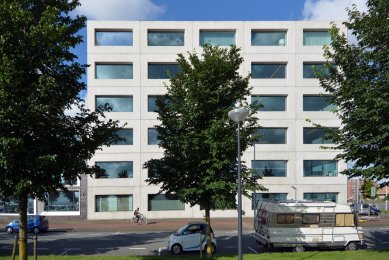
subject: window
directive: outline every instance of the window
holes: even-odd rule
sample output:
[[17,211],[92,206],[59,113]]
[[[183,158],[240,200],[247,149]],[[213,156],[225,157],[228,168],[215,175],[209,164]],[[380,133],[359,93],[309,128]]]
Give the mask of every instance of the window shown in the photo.
[[333,176],[337,176],[337,161],[331,160],[304,160],[304,177],[314,177]]
[[148,211],[154,211],[175,210],[183,210],[185,209],[185,205],[181,202],[178,199],[176,195],[172,194],[168,195],[169,194],[149,194],[148,197]]
[[131,64],[96,64],[95,78],[98,79],[132,79],[133,77],[133,65]]
[[132,211],[133,207],[133,196],[131,195],[96,195],[95,198],[95,212],[110,212],[127,211]]
[[158,132],[156,128],[149,128],[148,131],[148,145],[156,145],[160,143],[159,139],[158,138]]
[[302,223],[305,224],[319,224],[320,222],[320,215],[318,214],[303,214],[302,217]]
[[251,68],[252,78],[255,79],[281,79],[286,78],[286,64],[280,64],[282,63],[276,64],[270,64],[252,63]]
[[326,139],[326,133],[324,128],[303,128],[303,143],[306,144],[333,144],[332,140]]
[[120,137],[125,139],[120,141],[114,144],[116,145],[133,145],[133,129],[120,129],[116,131],[116,134]]
[[100,31],[100,30],[95,32],[95,44],[98,46],[132,46],[133,44],[133,35],[132,31]]
[[253,193],[252,196],[252,209],[254,210],[259,201],[266,200],[278,200],[278,201],[287,199],[287,193]]
[[111,178],[132,178],[133,176],[133,163],[134,162],[131,161],[127,162],[96,162],[96,166],[97,166],[103,170],[103,172],[98,174],[96,174],[96,179]]
[[171,64],[153,63],[149,63],[148,66],[148,79],[169,79],[169,78],[174,76],[178,73],[180,72],[180,68],[178,64]]
[[286,138],[287,128],[261,128],[257,129],[257,134],[262,135],[256,140],[255,144],[286,144]]
[[174,31],[154,30],[149,30],[148,33],[148,46],[184,46],[184,31]]
[[61,183],[67,186],[73,186],[77,185],[78,179],[79,178],[73,178],[69,180],[65,180],[65,179],[62,175],[61,179]]
[[96,111],[98,110],[106,112],[133,112],[133,97],[131,96],[96,96]]
[[331,201],[336,203],[337,201],[337,193],[305,193],[303,194],[304,200],[322,201]]
[[332,111],[336,110],[337,106],[331,103],[331,98],[332,100],[333,96],[312,95],[304,95],[303,98],[303,111]]
[[60,191],[58,192],[53,192],[48,194],[45,200],[44,209],[46,211],[79,211],[80,192],[78,191]]
[[258,104],[262,106],[258,110],[262,112],[265,111],[286,111],[286,96],[251,96],[251,103],[254,104]]
[[294,214],[277,214],[277,224],[294,224]]
[[355,225],[355,215],[351,213],[347,214],[345,213],[341,213],[343,214],[336,214],[336,226],[347,227],[354,227]]
[[162,96],[160,95],[149,95],[148,98],[148,112],[158,112],[159,110],[158,106],[157,106],[156,102],[159,96],[160,97]]
[[[7,213],[16,214],[14,213],[19,213],[19,200],[17,199],[11,199],[8,201],[4,201],[0,200],[0,214]],[[34,200],[30,198],[28,198],[27,207],[27,213],[30,214],[34,214]]]
[[303,34],[303,45],[306,46],[317,46],[330,45],[331,43],[331,38],[328,31],[304,31]]
[[251,35],[251,45],[254,46],[285,46],[286,44],[286,31],[260,31],[252,30]]
[[268,177],[285,177],[286,175],[286,169],[287,161],[283,160],[253,160],[252,163],[252,169],[255,170],[256,174],[261,176]]
[[304,63],[303,66],[303,78],[311,79],[316,78],[315,71],[317,70],[319,73],[323,74],[327,74],[329,73],[328,69],[325,65],[324,63]]
[[200,33],[200,46],[202,46],[206,44],[209,44],[215,46],[227,46],[234,45],[235,43],[235,31],[206,31],[201,30]]

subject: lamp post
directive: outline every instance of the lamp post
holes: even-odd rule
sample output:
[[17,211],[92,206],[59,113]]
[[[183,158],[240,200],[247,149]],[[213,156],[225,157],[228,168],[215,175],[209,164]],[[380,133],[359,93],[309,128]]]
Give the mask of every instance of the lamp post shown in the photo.
[[240,153],[241,155],[240,146],[240,123],[244,121],[248,116],[250,112],[248,109],[244,108],[237,108],[228,112],[228,117],[233,121],[238,124],[238,146],[237,150],[238,156],[238,181],[237,179],[238,185],[238,219],[238,260],[242,260],[242,204],[241,179],[241,158]]

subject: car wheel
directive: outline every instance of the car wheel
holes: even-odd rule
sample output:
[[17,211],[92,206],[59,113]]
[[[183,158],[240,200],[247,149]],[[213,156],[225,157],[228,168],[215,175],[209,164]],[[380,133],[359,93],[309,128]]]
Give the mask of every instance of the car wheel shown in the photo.
[[295,247],[293,251],[296,252],[304,252],[305,250],[305,248],[303,246],[299,245]]
[[182,249],[181,245],[177,244],[174,244],[171,248],[172,255],[173,254],[177,255],[181,253],[182,253],[183,250]]
[[34,234],[39,234],[40,232],[40,231],[38,227],[34,227],[32,231]]
[[358,249],[359,248],[358,244],[354,242],[350,242],[350,244],[349,242],[345,248],[345,250],[349,251],[353,251]]
[[8,234],[12,234],[14,231],[12,227],[6,227],[6,231]]

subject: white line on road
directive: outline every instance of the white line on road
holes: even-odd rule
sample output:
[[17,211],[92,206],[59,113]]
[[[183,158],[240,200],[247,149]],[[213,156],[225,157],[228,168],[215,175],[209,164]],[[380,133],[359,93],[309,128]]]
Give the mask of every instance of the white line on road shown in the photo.
[[257,251],[250,247],[247,248],[250,249],[252,252],[257,253],[259,253]]
[[230,231],[224,232],[228,234],[229,233],[237,233],[239,231],[234,230],[232,231]]
[[146,248],[129,248],[129,250],[146,250]]
[[81,248],[65,248],[64,251],[59,255],[63,255],[70,251],[75,250],[81,250]]

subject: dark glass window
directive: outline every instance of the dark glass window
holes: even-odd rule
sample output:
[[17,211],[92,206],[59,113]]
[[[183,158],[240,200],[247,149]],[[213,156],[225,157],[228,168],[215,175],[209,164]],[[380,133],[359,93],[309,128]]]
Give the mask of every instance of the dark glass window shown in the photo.
[[234,45],[235,43],[235,31],[200,31],[200,46],[202,46],[206,44],[209,44],[215,46],[227,46]]
[[[0,200],[0,214],[4,213],[7,214],[7,213],[12,214],[19,213],[19,200],[17,199],[11,199],[8,201],[4,201]],[[34,200],[30,198],[28,198],[27,211],[28,214],[34,214]]]
[[169,78],[174,76],[181,71],[180,66],[177,64],[169,64],[153,63],[149,63],[148,66],[148,79],[169,79]]
[[254,95],[252,96],[251,97],[251,103],[254,104],[260,104],[261,106],[258,110],[262,112],[265,111],[286,111],[286,96],[258,96]]
[[149,194],[148,197],[148,211],[155,211],[176,210],[185,210],[185,204],[181,202],[180,201],[176,195],[172,194],[168,195],[169,194]]
[[253,160],[252,163],[252,169],[255,170],[256,174],[266,177],[286,177],[287,165],[287,161],[283,160]]
[[311,95],[304,95],[303,98],[303,111],[332,111],[337,109],[336,105],[332,104],[331,101],[331,96]]
[[48,194],[45,200],[44,210],[47,211],[80,211],[79,206],[80,192],[78,191],[61,191],[57,192],[53,192]]
[[334,143],[330,140],[326,138],[326,133],[324,128],[303,128],[303,143],[306,144],[332,144]]
[[124,211],[128,212],[133,210],[133,196],[131,195],[96,195],[95,198],[95,212],[113,212]]
[[323,74],[327,74],[329,73],[328,69],[325,65],[324,63],[304,63],[303,66],[303,78],[317,78],[315,74],[315,70]]
[[98,46],[132,46],[133,44],[133,35],[132,31],[100,31],[100,30],[95,32],[95,38],[97,47]]
[[98,79],[132,79],[133,77],[133,65],[131,64],[96,64],[95,68],[96,68],[95,74],[95,78]]
[[252,63],[251,68],[252,78],[255,79],[282,79],[286,78],[286,64],[271,64],[265,63],[267,64],[256,63]]
[[133,176],[133,163],[134,162],[131,161],[127,162],[96,162],[96,166],[97,166],[103,170],[103,173],[96,174],[96,179],[115,178],[132,178]]
[[337,161],[333,160],[304,160],[304,177],[318,177],[333,176],[337,176]]
[[277,224],[294,224],[294,214],[277,214]]
[[148,145],[157,145],[161,142],[160,141],[158,138],[158,132],[156,128],[149,128],[148,131]]
[[184,31],[176,31],[156,30],[149,30],[148,33],[148,46],[184,46]]
[[259,201],[266,200],[278,200],[278,201],[287,199],[287,193],[253,193],[252,196],[252,207],[253,211],[256,205],[257,205]]
[[286,44],[286,31],[260,31],[252,30],[251,35],[251,45],[254,46],[285,46]]
[[133,145],[133,129],[120,129],[115,133],[117,133],[119,137],[124,138],[124,140],[118,142],[114,145]]
[[149,95],[148,98],[148,112],[158,112],[159,110],[159,109],[156,103],[157,100],[160,95]]
[[337,201],[337,193],[305,193],[303,194],[304,200],[322,201],[331,201],[336,203]]
[[303,214],[302,217],[302,223],[305,224],[319,224],[320,222],[320,215],[318,214]]
[[331,43],[331,38],[328,31],[304,31],[303,34],[303,45],[306,46],[317,46],[330,45]]
[[261,128],[257,129],[257,134],[261,135],[255,143],[258,144],[286,144],[286,140],[287,128]]
[[133,97],[131,96],[96,96],[96,111],[98,110],[106,112],[133,112]]

